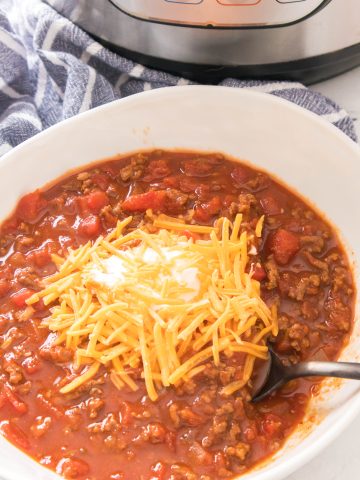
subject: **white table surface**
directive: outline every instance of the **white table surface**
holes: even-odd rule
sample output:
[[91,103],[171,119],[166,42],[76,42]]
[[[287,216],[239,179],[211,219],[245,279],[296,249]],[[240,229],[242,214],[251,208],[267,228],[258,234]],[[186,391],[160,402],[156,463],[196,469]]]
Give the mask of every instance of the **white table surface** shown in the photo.
[[360,67],[339,76],[324,82],[319,83],[311,86],[309,88],[320,92],[337,102],[342,107],[349,112],[352,117],[357,119],[355,123],[359,140],[360,140]]
[[[356,480],[360,478],[360,417],[358,417],[348,429],[332,444],[321,454],[305,466],[286,479],[288,480]],[[335,78],[309,87],[320,92],[332,99],[349,112],[354,119],[359,140],[360,140],[360,67]]]

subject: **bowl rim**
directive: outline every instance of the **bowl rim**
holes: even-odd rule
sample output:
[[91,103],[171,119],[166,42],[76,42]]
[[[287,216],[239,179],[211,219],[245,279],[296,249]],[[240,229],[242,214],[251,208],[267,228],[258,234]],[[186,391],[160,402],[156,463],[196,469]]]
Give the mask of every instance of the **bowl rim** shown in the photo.
[[[286,99],[267,93],[257,91],[250,88],[237,88],[226,86],[198,85],[185,85],[187,86],[164,87],[131,95],[127,97],[110,102],[64,120],[31,137],[2,155],[0,159],[0,170],[6,162],[13,162],[12,157],[27,148],[34,146],[41,140],[45,140],[58,131],[61,135],[61,130],[64,124],[76,128],[77,124],[87,117],[96,118],[97,113],[120,108],[120,113],[123,106],[135,105],[150,97],[156,99],[176,95],[182,96],[182,92],[192,92],[196,95],[200,91],[207,92],[210,96],[214,94],[216,89],[216,95],[229,94],[242,98],[247,97],[289,110],[320,128],[329,135],[335,136],[360,159],[360,146],[336,126],[320,116]],[[328,446],[342,432],[346,429],[354,418],[360,414],[360,388],[352,396],[347,403],[347,408],[344,414],[334,420],[322,437],[300,449],[288,460],[276,465],[264,463],[263,467],[259,463],[259,470],[253,469],[234,479],[249,478],[256,480],[280,480],[289,475],[312,459]],[[0,462],[0,475],[12,480],[18,480],[17,476],[3,467]],[[30,459],[40,467],[44,468],[35,460],[25,454]],[[15,447],[20,454],[24,453]]]

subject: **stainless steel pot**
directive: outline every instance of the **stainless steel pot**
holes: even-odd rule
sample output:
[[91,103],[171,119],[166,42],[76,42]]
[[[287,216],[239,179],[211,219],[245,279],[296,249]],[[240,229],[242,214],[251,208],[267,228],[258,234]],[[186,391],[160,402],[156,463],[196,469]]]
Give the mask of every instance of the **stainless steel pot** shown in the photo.
[[230,75],[246,78],[288,78],[311,82],[339,73],[360,63],[360,11],[359,0],[58,0],[47,0],[53,7],[110,47],[131,58],[142,63],[204,81],[214,81]]

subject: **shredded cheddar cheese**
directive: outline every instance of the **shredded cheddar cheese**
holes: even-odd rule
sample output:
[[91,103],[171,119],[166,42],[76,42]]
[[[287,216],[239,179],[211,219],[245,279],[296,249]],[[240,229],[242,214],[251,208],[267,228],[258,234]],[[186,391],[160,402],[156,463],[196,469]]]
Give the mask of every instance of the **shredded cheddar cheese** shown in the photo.
[[[159,389],[183,382],[201,373],[205,369],[204,362],[211,360],[219,366],[221,353],[230,356],[238,351],[246,355],[241,378],[223,387],[223,394],[230,394],[244,386],[250,380],[255,359],[267,359],[266,335],[278,333],[276,309],[268,307],[260,297],[260,283],[253,278],[248,265],[255,238],[261,236],[264,218],[260,217],[253,236],[242,227],[242,217],[239,213],[232,224],[227,218],[218,219],[215,227],[191,225],[164,215],[154,217],[152,229],[140,228],[128,231],[131,217],[119,222],[110,234],[69,252],[65,259],[54,254],[53,259],[59,271],[48,278],[42,290],[28,299],[26,304],[31,305],[42,299],[45,305],[51,305],[50,316],[43,321],[44,326],[57,335],[55,343],[61,344],[74,351],[74,367],[78,375],[60,390],[65,395],[95,377],[102,364],[110,371],[110,379],[119,390],[125,386],[133,390],[138,388],[131,373],[135,369],[140,369],[150,398],[156,401]],[[202,239],[188,238],[184,231],[202,234]]]

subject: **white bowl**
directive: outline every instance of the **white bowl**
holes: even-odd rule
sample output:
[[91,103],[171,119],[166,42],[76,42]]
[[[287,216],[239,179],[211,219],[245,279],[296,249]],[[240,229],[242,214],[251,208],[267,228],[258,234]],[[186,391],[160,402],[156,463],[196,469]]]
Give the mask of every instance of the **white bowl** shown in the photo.
[[[360,211],[358,205],[358,190],[360,175],[360,149],[340,131],[308,111],[270,95],[222,87],[200,86],[166,88],[136,95],[101,107],[56,125],[12,150],[0,160],[0,218],[5,217],[13,208],[19,196],[45,184],[71,169],[114,154],[152,147],[195,149],[224,152],[240,159],[245,159],[277,176],[314,203],[339,229],[356,272],[356,280],[359,285],[359,273],[356,266],[360,258]],[[312,402],[307,418],[283,448],[269,461],[242,477],[243,480],[280,480],[308,461],[329,444],[354,418],[360,410],[360,387],[354,380],[340,383],[328,382],[317,399]],[[0,437],[0,475],[9,480],[21,480],[25,478],[49,480],[60,477],[39,465]],[[360,322],[356,321],[354,332],[349,345],[342,354],[344,360],[359,360],[360,346],[359,336]],[[356,312],[358,318],[358,297]]]

